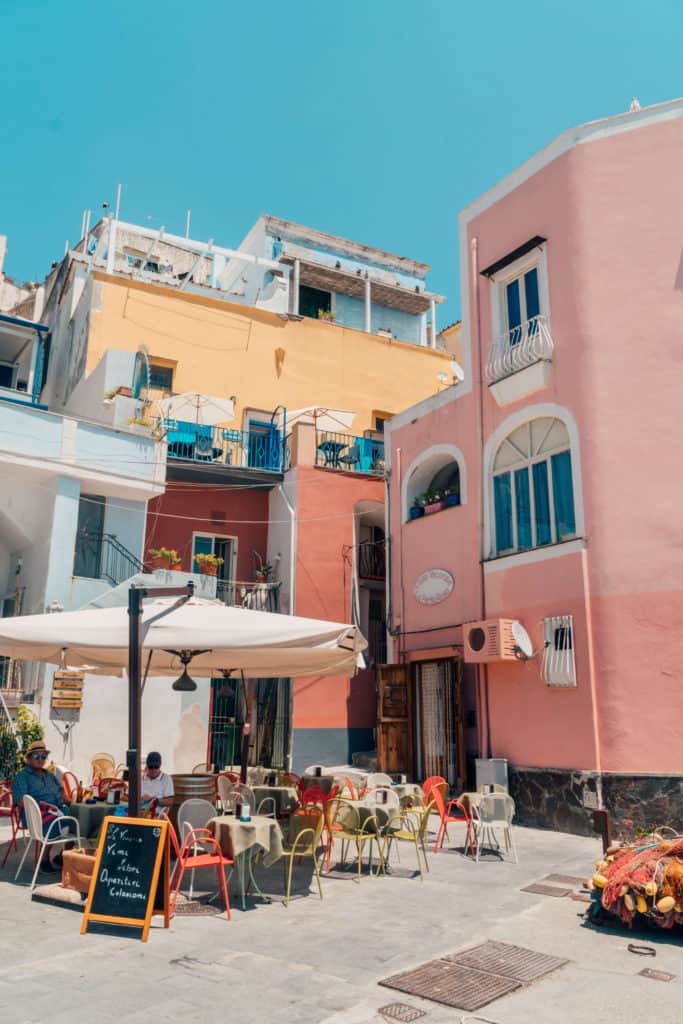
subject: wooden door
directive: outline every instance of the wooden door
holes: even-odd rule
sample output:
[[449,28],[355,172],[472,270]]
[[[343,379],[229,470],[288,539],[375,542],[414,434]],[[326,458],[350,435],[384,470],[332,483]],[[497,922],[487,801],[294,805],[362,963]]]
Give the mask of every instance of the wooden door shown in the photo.
[[410,682],[410,667],[406,665],[380,665],[377,670],[378,694],[377,723],[377,742],[378,766],[381,771],[406,773],[412,779],[414,772],[412,695],[412,688]]

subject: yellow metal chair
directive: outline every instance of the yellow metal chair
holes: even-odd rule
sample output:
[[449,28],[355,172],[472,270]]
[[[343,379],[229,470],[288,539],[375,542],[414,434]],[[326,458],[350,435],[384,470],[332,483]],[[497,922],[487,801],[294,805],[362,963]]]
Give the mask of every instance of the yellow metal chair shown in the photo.
[[286,888],[285,907],[289,903],[294,862],[294,858],[311,858],[315,872],[320,898],[323,898],[318,861],[318,849],[321,844],[321,837],[324,824],[324,817],[322,808],[312,805],[293,813],[290,818],[287,839],[282,852],[285,875],[284,879]]
[[364,808],[362,820],[359,805],[347,800],[334,798],[326,803],[327,821],[335,840],[339,839],[342,843],[342,864],[344,860],[344,843],[348,842],[356,845],[358,861],[358,882],[361,876],[363,846],[370,844],[369,856],[371,857],[373,841],[377,844],[378,854],[378,872],[384,869],[381,828],[376,814],[372,814],[370,807]]
[[425,841],[425,837],[431,805],[427,807],[406,808],[392,815],[382,830],[383,840],[382,853],[385,867],[389,865],[392,842],[407,842],[413,844],[415,848],[417,864],[421,880],[423,876],[420,854],[421,849],[426,871],[430,870],[428,862]]

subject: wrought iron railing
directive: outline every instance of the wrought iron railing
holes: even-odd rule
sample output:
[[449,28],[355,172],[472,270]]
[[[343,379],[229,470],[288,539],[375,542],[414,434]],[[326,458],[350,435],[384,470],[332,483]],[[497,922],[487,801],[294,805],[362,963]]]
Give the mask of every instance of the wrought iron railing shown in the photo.
[[279,430],[275,428],[266,431],[252,430],[242,431],[175,420],[159,420],[158,427],[167,440],[169,459],[237,468],[255,469],[277,473],[284,472],[286,448]]
[[358,574],[360,578],[367,579],[384,580],[386,576],[386,542],[384,540],[375,542],[368,541],[358,544]]
[[383,476],[384,472],[384,441],[370,438],[325,431],[316,431],[316,465],[335,470]]
[[115,586],[139,572],[144,572],[144,564],[117,540],[115,535],[101,532],[82,530],[77,534],[74,558],[73,575],[91,579],[104,579]]
[[271,612],[280,612],[280,588],[282,584],[278,581],[256,582],[246,582],[218,579],[216,586],[216,596],[227,605]]
[[551,361],[553,356],[553,343],[546,317],[536,316],[515,327],[491,344],[488,354],[485,371],[486,378],[489,384],[500,380],[539,361]]

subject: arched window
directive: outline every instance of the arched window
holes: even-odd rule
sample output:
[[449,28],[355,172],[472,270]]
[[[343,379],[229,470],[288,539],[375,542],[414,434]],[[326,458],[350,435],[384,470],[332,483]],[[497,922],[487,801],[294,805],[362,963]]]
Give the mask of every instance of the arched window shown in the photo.
[[544,417],[529,421],[516,429],[503,440],[496,453],[493,465],[493,493],[495,520],[495,548],[497,556],[555,543],[576,536],[576,527],[570,442],[566,425],[558,418]]
[[404,518],[409,519],[411,507],[432,501],[443,500],[449,505],[458,505],[466,501],[466,484],[463,455],[454,445],[440,444],[431,447],[421,454],[410,466],[404,485]]

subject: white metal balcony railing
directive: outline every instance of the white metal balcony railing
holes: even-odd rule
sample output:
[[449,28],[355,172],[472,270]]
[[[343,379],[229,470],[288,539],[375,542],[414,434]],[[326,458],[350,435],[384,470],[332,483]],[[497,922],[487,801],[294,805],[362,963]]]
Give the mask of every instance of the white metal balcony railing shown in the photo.
[[540,361],[552,361],[554,347],[546,316],[536,316],[515,327],[492,343],[488,354],[485,371],[486,381],[491,384]]

